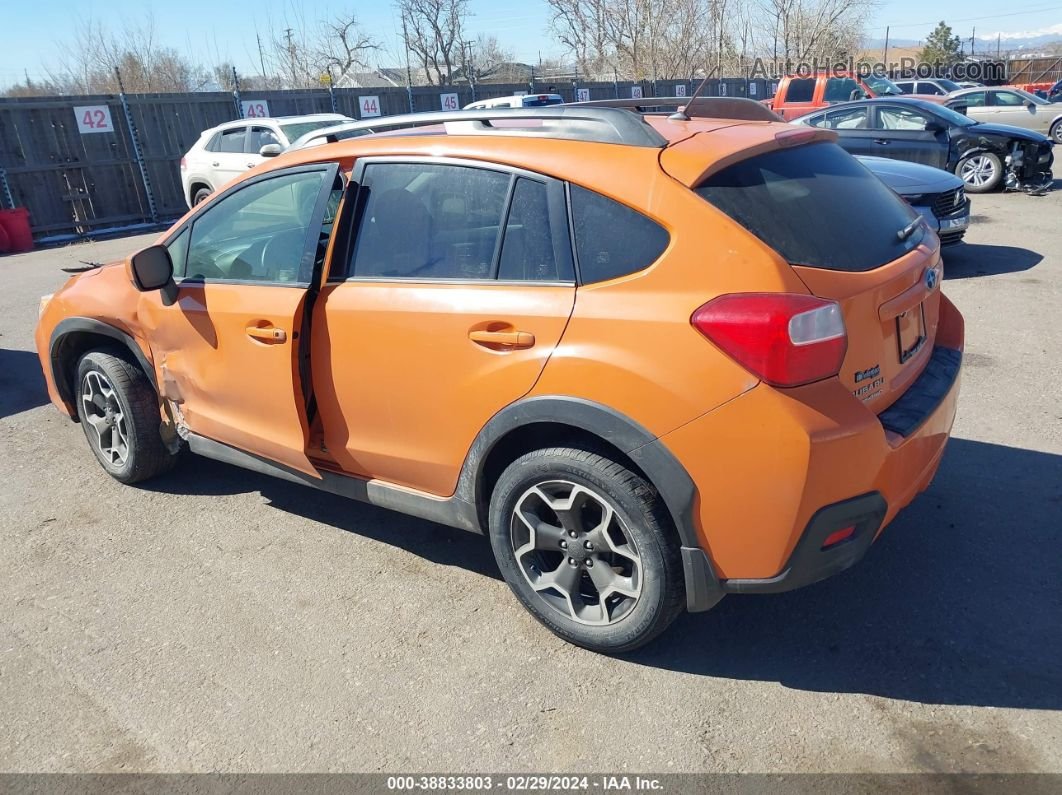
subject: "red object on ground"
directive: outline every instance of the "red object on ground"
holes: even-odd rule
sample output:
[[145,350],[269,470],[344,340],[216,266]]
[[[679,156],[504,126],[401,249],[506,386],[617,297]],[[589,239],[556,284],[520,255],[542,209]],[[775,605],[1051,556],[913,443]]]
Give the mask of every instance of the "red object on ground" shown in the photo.
[[33,249],[33,242],[28,210],[24,208],[17,208],[10,210],[0,210],[0,225],[6,233],[8,240],[8,250],[12,252],[25,252]]

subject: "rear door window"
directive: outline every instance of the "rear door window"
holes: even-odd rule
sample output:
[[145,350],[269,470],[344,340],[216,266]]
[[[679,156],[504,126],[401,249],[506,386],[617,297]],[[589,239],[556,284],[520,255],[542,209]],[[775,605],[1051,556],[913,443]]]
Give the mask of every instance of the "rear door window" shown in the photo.
[[492,279],[491,270],[502,224],[510,182],[509,173],[467,166],[412,163],[375,163],[366,165],[362,182],[364,207],[358,232],[352,270],[353,276],[361,278],[467,279]]
[[831,103],[838,102],[844,102],[865,98],[865,93],[857,81],[850,78],[829,78],[826,82],[823,100]]
[[222,131],[219,145],[216,151],[227,153],[244,153],[247,131],[247,127],[239,127]]
[[694,190],[703,198],[736,221],[794,265],[802,265],[840,271],[867,271],[888,263],[910,251],[922,238],[925,230],[919,225],[904,240],[897,234],[918,218],[917,213],[864,167],[835,144],[826,142],[779,150],[748,158],[718,172]]
[[570,191],[572,216],[580,281],[585,284],[616,278],[645,269],[658,259],[669,243],[669,235],[661,226],[633,209],[587,189],[572,185]]

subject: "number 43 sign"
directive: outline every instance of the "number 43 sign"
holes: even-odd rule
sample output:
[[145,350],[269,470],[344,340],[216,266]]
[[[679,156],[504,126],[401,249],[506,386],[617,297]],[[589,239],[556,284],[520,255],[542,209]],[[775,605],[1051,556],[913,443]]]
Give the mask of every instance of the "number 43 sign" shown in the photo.
[[96,106],[77,106],[73,108],[80,134],[101,133],[109,133],[114,131],[109,107],[104,105]]

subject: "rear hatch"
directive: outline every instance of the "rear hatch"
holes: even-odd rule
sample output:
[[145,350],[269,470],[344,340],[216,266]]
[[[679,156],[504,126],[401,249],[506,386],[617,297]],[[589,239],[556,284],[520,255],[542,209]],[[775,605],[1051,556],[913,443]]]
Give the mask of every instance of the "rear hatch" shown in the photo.
[[938,240],[922,223],[918,214],[863,166],[834,143],[817,141],[759,152],[707,175],[693,189],[703,198],[738,222],[793,266],[795,272],[815,297],[837,301],[841,308],[847,333],[847,349],[838,378],[877,414],[899,399],[923,370],[932,352],[940,309],[940,261]]

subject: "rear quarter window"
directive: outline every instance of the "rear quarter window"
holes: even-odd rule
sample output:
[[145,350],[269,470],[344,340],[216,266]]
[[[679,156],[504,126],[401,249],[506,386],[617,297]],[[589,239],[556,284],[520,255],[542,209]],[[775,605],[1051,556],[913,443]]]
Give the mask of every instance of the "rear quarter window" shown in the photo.
[[779,150],[743,160],[713,175],[695,191],[702,197],[766,243],[790,263],[833,270],[860,272],[874,269],[907,253],[923,238],[924,228],[920,226],[903,241],[897,233],[918,218],[918,214],[863,166],[835,144],[826,142]]
[[667,231],[650,219],[633,209],[587,189],[570,185],[571,208],[580,281],[585,284],[607,280],[637,272],[650,266],[664,252],[670,240]]

